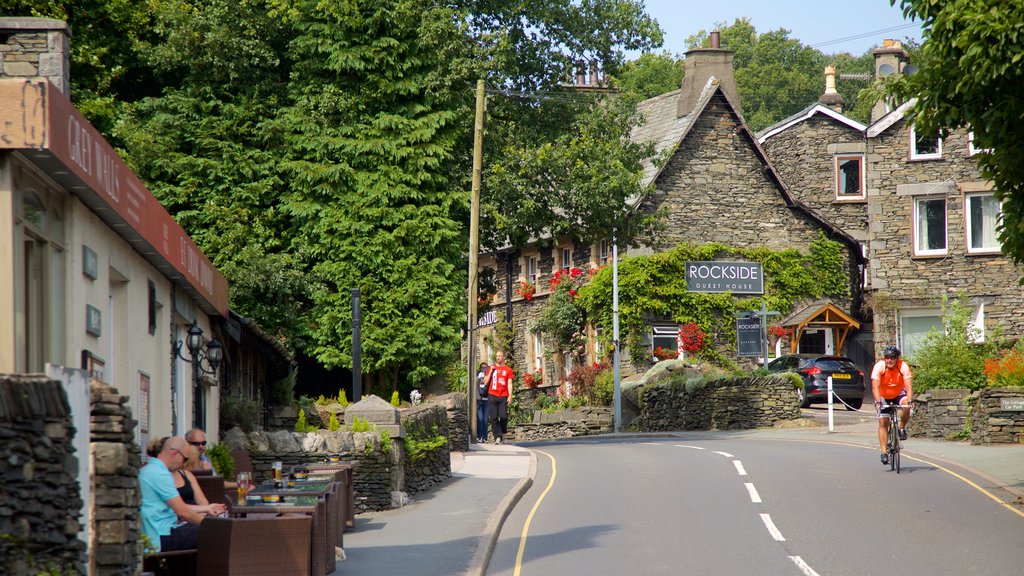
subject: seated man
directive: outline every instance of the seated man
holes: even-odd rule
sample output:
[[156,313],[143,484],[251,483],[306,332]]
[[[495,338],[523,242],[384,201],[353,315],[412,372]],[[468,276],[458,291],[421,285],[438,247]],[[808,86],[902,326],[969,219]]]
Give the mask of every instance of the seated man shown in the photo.
[[[157,457],[150,459],[139,475],[142,500],[141,509],[141,516],[144,533],[149,537],[152,546],[158,551],[167,551],[193,549],[197,548],[198,540],[198,528],[205,516],[185,503],[175,486],[172,470],[177,470],[184,466],[188,444],[183,437],[170,437],[164,444]],[[210,513],[220,513],[224,510],[212,511]]]

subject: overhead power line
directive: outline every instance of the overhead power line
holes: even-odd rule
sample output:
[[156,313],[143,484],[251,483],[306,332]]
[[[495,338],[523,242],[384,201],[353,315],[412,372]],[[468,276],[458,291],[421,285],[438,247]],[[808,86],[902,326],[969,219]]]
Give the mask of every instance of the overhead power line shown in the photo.
[[920,24],[913,23],[877,30],[863,33],[847,37],[811,44],[810,47],[816,48],[843,43],[848,41],[857,40],[865,38],[912,28],[919,28]]

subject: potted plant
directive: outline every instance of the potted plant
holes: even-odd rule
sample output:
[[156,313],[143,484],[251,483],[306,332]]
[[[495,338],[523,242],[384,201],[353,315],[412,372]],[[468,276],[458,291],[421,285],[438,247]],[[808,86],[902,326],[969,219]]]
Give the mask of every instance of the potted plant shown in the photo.
[[517,285],[517,293],[522,297],[528,301],[531,301],[536,292],[536,285],[524,279],[520,279]]

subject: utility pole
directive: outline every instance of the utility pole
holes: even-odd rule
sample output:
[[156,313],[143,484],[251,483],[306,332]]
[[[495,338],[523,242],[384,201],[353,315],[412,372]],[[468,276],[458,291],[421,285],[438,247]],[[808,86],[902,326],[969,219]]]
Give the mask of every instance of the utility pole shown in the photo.
[[481,79],[477,81],[471,197],[471,215],[470,226],[467,313],[467,394],[470,418],[470,442],[474,443],[477,436],[476,409],[477,402],[475,386],[476,342],[478,286],[478,270],[480,193],[482,180],[482,153],[486,99],[485,94],[485,81]]
[[619,433],[621,429],[621,369],[619,319],[619,304],[618,293],[617,238],[613,232],[612,245],[613,293],[613,410],[613,418],[614,432]]

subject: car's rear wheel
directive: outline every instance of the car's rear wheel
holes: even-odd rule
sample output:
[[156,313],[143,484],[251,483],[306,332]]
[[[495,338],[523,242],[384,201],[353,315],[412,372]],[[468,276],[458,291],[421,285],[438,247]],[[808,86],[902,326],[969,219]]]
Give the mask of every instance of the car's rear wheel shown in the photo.
[[857,399],[853,399],[846,403],[847,410],[853,411],[858,410],[862,407],[863,403],[862,397]]

